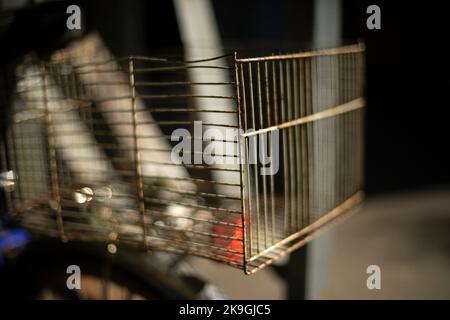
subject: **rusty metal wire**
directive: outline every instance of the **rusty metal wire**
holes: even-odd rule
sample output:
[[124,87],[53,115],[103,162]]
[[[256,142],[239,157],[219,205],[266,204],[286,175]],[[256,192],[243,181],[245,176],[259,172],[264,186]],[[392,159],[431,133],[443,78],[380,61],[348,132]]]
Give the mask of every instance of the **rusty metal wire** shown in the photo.
[[[273,261],[278,256],[290,251],[311,238],[310,233],[329,222],[331,218],[344,212],[361,201],[363,184],[363,109],[364,105],[363,90],[363,48],[360,44],[346,47],[314,52],[254,58],[236,59],[236,78],[240,112],[240,125],[244,128],[242,152],[246,160],[242,170],[244,226],[244,257],[246,273],[251,273]],[[280,173],[268,175],[259,174],[264,167],[259,163],[250,164],[248,159],[272,148],[273,142],[267,137],[268,144],[260,143],[257,138],[279,130]]]
[[[65,241],[74,239],[91,240],[138,246],[148,250],[162,250],[205,257],[244,269],[246,273],[252,273],[307,242],[324,226],[329,224],[361,201],[363,184],[363,117],[364,49],[361,44],[324,51],[253,58],[240,58],[236,54],[196,61],[187,61],[135,56],[115,60],[97,48],[68,49],[57,53],[49,63],[30,59],[17,68],[17,92],[12,124],[1,144],[1,172],[12,170],[18,177],[13,189],[7,192],[7,205],[23,226],[35,233],[59,237]],[[176,128],[191,133],[187,140],[193,149],[184,150],[191,159],[202,158],[207,147],[222,150],[212,155],[222,163],[175,163],[171,157],[173,148],[180,140],[170,141]],[[265,169],[276,170],[265,163],[248,161],[274,151],[279,148],[279,169],[266,175],[260,173]],[[221,133],[234,129],[232,136],[203,136],[195,132],[197,121],[202,121],[202,129],[212,128]],[[86,60],[86,49],[100,58]],[[278,143],[270,133],[279,132]]]

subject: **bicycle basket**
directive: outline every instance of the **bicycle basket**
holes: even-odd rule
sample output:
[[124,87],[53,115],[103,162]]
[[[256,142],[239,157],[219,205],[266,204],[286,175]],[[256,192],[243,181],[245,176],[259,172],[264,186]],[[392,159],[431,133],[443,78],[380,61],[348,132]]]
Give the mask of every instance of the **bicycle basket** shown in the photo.
[[[30,58],[17,68],[17,82],[11,124],[2,138],[1,151],[2,180],[9,210],[24,227],[37,234],[60,237],[65,241],[75,239],[139,246],[149,250],[163,250],[209,258],[241,268],[247,273],[252,273],[312,239],[317,233],[361,201],[363,176],[363,46],[355,45],[330,50],[253,58],[242,58],[232,55],[196,61],[186,61],[134,56],[121,59],[111,59],[94,46],[84,47],[82,54],[74,48],[58,52],[49,63]],[[97,58],[84,62],[87,50]]]

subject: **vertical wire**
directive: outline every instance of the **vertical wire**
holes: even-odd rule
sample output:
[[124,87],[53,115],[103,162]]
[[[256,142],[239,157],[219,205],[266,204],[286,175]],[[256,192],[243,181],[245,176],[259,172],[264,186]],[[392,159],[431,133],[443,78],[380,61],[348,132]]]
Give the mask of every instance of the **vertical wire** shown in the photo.
[[[13,124],[14,125],[11,125],[6,134],[7,136],[8,143],[11,147],[9,149],[8,155],[11,169],[15,172],[16,175],[18,175],[18,171],[16,151],[17,145],[16,146],[15,135],[15,129],[17,125]],[[22,193],[21,190],[22,188],[20,183],[18,182],[15,186],[15,191],[12,197],[13,201],[12,202],[14,207],[21,202]]]
[[[352,123],[351,120],[351,112],[346,113],[347,123],[347,148],[348,152],[347,157],[348,166],[347,177],[347,198],[351,197],[351,191],[352,193],[351,187],[352,157],[352,148],[351,141],[352,143],[351,130]],[[351,54],[348,54],[347,57],[348,68],[347,69],[348,75],[347,73],[348,79],[348,101],[352,101],[352,81]]]
[[[297,210],[296,219],[296,231],[300,229],[302,225],[303,207],[302,208],[303,202],[302,194],[303,190],[302,186],[301,167],[302,165],[301,160],[302,154],[301,145],[300,126],[296,125],[293,129],[295,134],[295,142],[294,140],[295,148],[296,161],[295,165],[296,179],[296,212]],[[299,79],[298,60],[294,58],[292,62],[293,74],[293,80],[294,84],[293,88],[294,92],[294,119],[298,119],[301,115],[300,104],[300,90]]]
[[[16,151],[15,155],[16,163],[18,168],[18,172],[26,172],[24,167],[25,163],[24,156],[24,144],[23,140],[24,140],[22,135],[23,127],[26,122],[23,122],[18,124],[15,128],[14,133],[14,138],[16,146]],[[29,200],[28,197],[29,192],[28,189],[27,177],[24,177],[23,182],[21,178],[20,184],[21,186],[21,202]]]
[[[358,119],[359,123],[359,128],[358,132],[359,136],[358,147],[359,145],[358,156],[359,156],[358,160],[359,168],[358,189],[362,189],[364,185],[364,161],[365,163],[364,154],[364,138],[365,134],[364,129],[364,111],[360,110],[358,113],[359,115]],[[364,93],[364,51],[357,54],[359,58],[358,65],[358,76],[359,74],[358,83],[359,83],[358,88],[359,91],[358,94],[359,97],[363,97]]]
[[[318,206],[318,196],[319,196],[317,191],[319,187],[320,172],[318,172],[317,168],[320,168],[320,155],[318,151],[319,149],[317,129],[318,131],[318,122],[311,122],[312,132],[311,138],[313,145],[313,161],[314,165],[313,170],[314,181],[313,198],[313,207],[311,219],[310,224],[315,220],[316,214],[319,209]],[[311,114],[317,112],[317,57],[311,57]]]
[[[29,162],[27,158],[27,154],[26,153],[28,148],[25,144],[25,129],[27,125],[27,121],[23,122],[17,127],[19,136],[18,140],[20,153],[19,162],[19,167],[21,172],[27,172],[27,166]],[[31,200],[30,199],[30,178],[27,174],[27,176],[23,177],[23,186],[24,184],[23,192],[25,196],[25,201]]]
[[[271,64],[272,68],[272,79],[273,101],[273,106],[274,124],[277,125],[279,124],[278,113],[278,100],[277,87],[276,66],[275,67],[276,62],[272,60]],[[277,240],[276,220],[275,213],[274,216],[274,230],[273,241]],[[276,202],[274,201],[273,200],[273,204],[274,208],[276,206]],[[275,178],[273,174],[272,175],[272,183]],[[280,160],[279,155],[280,154],[277,154],[278,158],[278,162]],[[276,211],[276,208],[273,209]]]
[[[249,209],[248,220],[249,226],[248,231],[250,252],[250,256],[254,255],[253,254],[253,249],[252,226],[252,218],[253,214],[252,207],[252,202],[251,187],[252,189],[249,161],[249,153],[248,138],[244,138],[244,143],[245,151],[244,149],[245,160],[244,158],[245,164],[245,172],[247,180],[247,196]],[[248,129],[247,116],[247,105],[246,90],[244,72],[243,70],[245,65],[241,64],[240,72],[242,91],[242,101],[244,116],[244,130],[246,133]]]
[[39,163],[38,165],[39,177],[41,184],[43,187],[43,189],[39,191],[40,195],[40,197],[44,196],[47,192],[49,187],[48,185],[48,181],[45,172],[46,174],[46,166],[45,151],[43,150],[46,150],[44,144],[45,136],[43,133],[43,128],[42,123],[40,120],[37,124],[37,133],[39,136],[39,144],[38,149],[42,150]]
[[[27,128],[27,135],[29,136],[28,143],[28,147],[32,152],[36,154],[38,149],[37,124],[35,119],[29,122]],[[40,190],[39,185],[40,180],[38,174],[30,176],[29,182],[31,185],[30,191],[31,191],[30,199],[34,198],[38,195]],[[31,172],[38,172],[37,163],[39,159],[29,159],[27,169]],[[30,143],[34,145],[30,147]]]
[[[328,211],[328,186],[329,166],[328,158],[329,152],[328,153],[329,145],[328,136],[329,118],[325,118],[327,119],[320,120],[321,124],[321,131],[322,139],[321,139],[323,163],[322,176],[322,186],[321,188],[323,196],[323,209],[321,215]],[[320,94],[322,98],[321,103],[322,103],[321,110],[326,110],[328,107],[328,91],[327,74],[326,76],[327,69],[326,60],[326,56],[320,57],[321,63],[320,82],[320,86],[321,90]]]
[[[332,118],[328,118],[323,120],[324,130],[324,142],[325,154],[324,183],[325,205],[325,209],[324,213],[331,210],[331,196],[333,187],[330,182],[331,180],[331,175],[333,172],[331,161],[331,147],[333,146],[331,142],[330,135]],[[333,106],[330,100],[330,78],[329,74],[330,70],[328,62],[329,62],[329,57],[325,56],[323,58],[323,78],[324,84],[323,84],[325,100],[324,98],[324,109],[327,109]]]
[[[268,223],[267,192],[266,179],[266,175],[262,175],[263,198],[264,220],[264,244],[266,249],[268,246],[267,238],[268,228]],[[259,129],[264,128],[264,124],[262,104],[261,79],[260,62],[257,62],[257,76],[258,96],[259,118],[260,125]],[[260,154],[265,155],[265,145],[267,141],[264,137],[265,133],[259,136],[259,142],[261,142],[259,148]]]
[[[340,159],[340,178],[341,176],[340,185],[340,202],[343,202],[345,199],[345,114],[340,114],[340,150],[341,154]],[[340,98],[340,104],[346,103],[345,86],[345,77],[344,62],[343,55],[338,55],[339,63],[339,80],[340,86],[339,90]]]
[[48,188],[49,190],[48,180],[46,174],[46,166],[45,149],[46,151],[45,144],[45,136],[43,133],[43,129],[44,129],[41,121],[39,121],[37,125],[38,127],[37,132],[38,130],[39,140],[39,149],[42,150],[39,163],[38,165],[39,177],[42,186],[43,186],[42,190],[39,191],[41,197],[47,194]]
[[[290,228],[289,232],[291,233],[295,230],[296,220],[296,215],[295,211],[297,210],[295,202],[295,194],[296,190],[295,179],[295,168],[293,165],[295,164],[294,141],[294,128],[290,127],[288,128],[289,144],[288,152],[289,156],[289,170],[290,192],[291,211],[289,212],[290,216]],[[292,98],[293,92],[291,74],[291,69],[292,61],[286,59],[286,77],[287,81],[286,85],[287,107],[287,120],[293,120],[293,103]]]
[[[275,211],[274,204],[275,206],[274,189],[274,181],[273,162],[269,165],[271,166],[270,175],[270,191],[271,225],[271,244],[273,245],[275,242]],[[272,119],[270,99],[269,74],[268,67],[268,63],[264,61],[265,85],[266,100],[267,108],[266,106],[267,112],[267,125],[269,128],[272,124]],[[267,134],[268,138],[267,139],[272,160],[274,155],[272,152],[273,150],[273,142],[271,134]]]
[[[319,203],[319,216],[316,217],[316,219],[322,214],[324,207],[324,182],[324,141],[323,137],[324,131],[324,123],[323,119],[316,122],[317,130],[317,138],[319,154],[319,168],[318,172],[319,178],[318,199]],[[316,82],[317,106],[316,111],[322,111],[323,105],[323,78],[322,72],[323,68],[322,63],[322,57],[316,57]]]
[[[320,138],[319,141],[321,156],[321,164],[320,168],[321,178],[320,187],[319,191],[321,196],[321,210],[320,215],[326,212],[327,208],[327,186],[326,188],[327,180],[327,142],[326,138],[327,130],[327,119],[323,119],[318,121]],[[319,57],[318,59],[319,63],[318,82],[319,109],[319,111],[325,110],[327,106],[326,103],[327,94],[325,76],[326,65],[324,64],[325,57]]]
[[[357,135],[356,126],[357,126],[356,119],[357,110],[351,112],[352,124],[351,130],[352,144],[352,166],[351,164],[352,172],[352,196],[356,191],[356,185],[355,180],[356,182],[357,158],[356,160],[357,154],[357,149],[356,151],[357,143],[356,139]],[[352,53],[352,87],[353,95],[352,99],[356,99],[358,97],[357,92],[356,66],[356,53]]]
[[[341,173],[340,192],[340,198],[341,196],[340,202],[343,202],[345,199],[345,114],[340,114],[340,134],[341,164],[340,169]],[[345,70],[344,55],[339,55],[339,78],[340,88],[339,88],[341,103],[342,104],[346,102],[346,96],[345,92],[346,88],[345,77]]]
[[[361,160],[359,155],[360,153],[359,149],[360,147],[360,135],[359,128],[360,124],[359,117],[360,111],[356,109],[355,114],[355,151],[354,149],[355,155],[355,191],[359,191],[360,187],[359,186],[360,176],[359,171],[360,173],[360,162]],[[360,92],[359,65],[359,61],[360,53],[355,53],[355,88],[356,98],[362,98]]]
[[[344,150],[345,139],[344,114],[339,116],[339,146],[340,150],[339,165],[339,172],[340,176],[339,183],[339,202],[342,203],[345,197],[344,193],[345,175],[345,148]],[[339,54],[338,58],[339,76],[339,85],[340,83],[339,91],[339,103],[342,104],[345,102],[345,90],[343,60],[343,56]]]
[[[311,220],[311,215],[313,208],[313,200],[314,192],[313,187],[314,182],[313,169],[314,171],[313,162],[313,141],[312,137],[313,129],[313,123],[307,123],[305,133],[306,131],[307,151],[307,162],[308,182],[307,193],[308,191],[307,200],[307,214],[305,224],[308,225]],[[311,58],[305,58],[305,100],[306,114],[312,114],[312,100],[311,67]]]
[[[256,136],[250,137],[250,139],[254,139],[253,148],[254,159],[253,157],[254,165],[254,171],[255,195],[256,199],[255,200],[257,224],[256,228],[257,234],[257,253],[261,252],[260,251],[260,221],[259,198],[259,186],[258,177],[257,146],[257,141]],[[250,92],[251,114],[252,125],[254,130],[256,130],[256,126],[255,113],[253,85],[252,65],[253,64],[249,63],[249,76]]]
[[[321,193],[320,193],[322,174],[322,161],[321,150],[322,152],[321,143],[321,129],[319,121],[313,122],[313,126],[314,156],[318,155],[314,160],[317,167],[314,172],[315,174],[315,181],[314,198],[315,200],[313,221],[315,221],[319,212],[320,215],[321,207]],[[318,57],[312,57],[312,63],[313,69],[311,73],[312,76],[313,100],[312,108],[314,113],[320,111],[319,95],[320,97],[319,88],[320,88],[318,84],[319,80],[318,63],[319,65]]]
[[[287,154],[287,134],[286,129],[282,129],[283,149],[284,183],[284,231],[286,236],[289,232],[288,228],[289,212],[290,212],[289,207],[290,207],[289,196],[289,183],[288,179],[289,173]],[[283,124],[286,120],[285,108],[286,108],[286,100],[284,88],[284,77],[283,66],[282,61],[279,61],[279,70],[280,92],[281,116],[281,121]]]
[[[345,114],[341,114],[342,122],[342,201],[346,200],[346,182],[347,166],[346,159],[347,159],[346,155],[347,151],[346,146],[346,118]],[[339,57],[341,57],[341,61],[342,77],[341,81],[342,87],[342,103],[347,103],[347,89],[346,70],[345,55],[343,54]]]
[[[86,115],[88,123],[87,125],[92,129],[90,130],[94,130],[94,121],[93,109],[91,105],[90,107],[86,108],[83,109],[86,110]],[[93,92],[100,92],[98,86],[98,82],[100,77],[98,71],[99,73],[98,67],[99,66],[95,65],[93,74],[91,76],[94,81],[95,88],[94,86],[95,91]],[[88,95],[85,93],[90,91],[87,91],[83,90],[83,95]],[[93,98],[89,96],[86,98],[90,99]],[[95,105],[96,109],[99,106]],[[82,83],[79,84],[82,85]],[[82,89],[84,89],[83,86]]]
[[[248,243],[247,232],[246,209],[244,189],[245,190],[244,174],[242,160],[242,152],[244,148],[242,142],[242,137],[240,131],[238,134],[238,154],[240,173],[240,188],[242,219],[243,239],[243,247],[244,258],[243,260],[244,268],[246,268],[246,262],[248,259],[248,252],[247,247]],[[240,92],[239,71],[239,67],[236,61],[237,57],[237,53],[235,51],[234,56],[233,64],[234,68],[234,77],[236,88],[236,101],[238,113],[238,119],[239,129],[242,130],[243,129],[242,120],[241,99]],[[245,137],[244,140],[245,143]]]
[[[5,135],[2,135],[2,142],[1,140],[2,149],[0,153],[2,169],[0,169],[6,171],[10,170],[8,165],[7,152],[8,148],[7,145],[6,132]],[[4,192],[5,196],[6,204],[7,209],[10,210],[12,209],[12,201],[11,192]],[[17,181],[14,181],[15,184],[14,187],[17,187]],[[16,175],[18,173],[13,171],[15,176]]]
[[[348,128],[349,122],[348,124],[348,119],[347,114],[344,114],[344,163],[345,167],[344,172],[344,198],[347,199],[349,195],[348,192],[349,188],[348,187],[348,182],[349,164],[348,157],[349,153],[348,136],[349,135]],[[343,59],[344,57],[344,81],[345,87],[344,96],[345,102],[349,101],[350,97],[349,92],[349,88],[348,65],[348,55],[344,53]]]
[[143,229],[143,240],[144,248],[147,249],[147,231],[145,221],[145,205],[144,190],[142,172],[140,160],[140,152],[138,143],[137,130],[137,118],[136,93],[134,71],[134,62],[132,57],[129,57],[128,61],[129,63],[129,76],[131,95],[132,120],[133,128],[134,158],[135,162],[136,178],[136,184],[138,196],[139,204],[139,209],[141,218],[141,222]]
[[[56,88],[60,88],[62,96],[61,98],[66,97],[71,98],[71,93],[67,75],[62,75],[61,69],[61,65],[59,64],[53,67],[57,70],[52,70],[52,76],[54,80],[54,83]],[[65,178],[63,172],[63,168],[62,164],[61,159],[56,159],[59,163],[58,168],[58,173],[59,183],[63,190],[65,187]],[[61,114],[58,113],[54,116],[57,117]]]
[[77,80],[75,70],[76,69],[72,68],[71,77],[71,83],[72,93],[73,99],[74,97],[73,103],[77,104],[78,110],[77,110],[83,123],[89,128],[90,124],[89,123],[87,114],[90,107],[81,108],[80,105],[79,98],[81,98],[81,94],[80,93],[81,91],[80,84]]
[[[324,137],[325,137],[326,119],[317,121],[318,143],[320,158],[319,173],[320,177],[319,188],[318,190],[319,194],[319,215],[315,218],[319,218],[323,214],[326,209],[326,200],[325,189],[324,187],[326,183],[325,181],[326,175],[326,145]],[[317,111],[323,111],[325,105],[324,102],[324,89],[323,72],[324,68],[323,63],[323,57],[318,57],[317,60],[317,104],[318,102]]]
[[[336,124],[335,128],[336,136],[336,194],[336,204],[340,204],[342,201],[341,192],[342,170],[341,166],[342,162],[342,115],[338,115],[336,118]],[[341,80],[340,55],[336,55],[334,58],[334,67],[335,73],[334,77],[335,81],[334,85],[336,105],[342,105],[342,97],[341,93],[342,87]]]
[[[339,204],[337,200],[337,193],[336,182],[338,181],[337,170],[337,162],[339,158],[338,141],[338,134],[337,129],[339,118],[339,114],[333,118],[332,126],[333,124],[331,135],[332,133],[333,149],[333,157],[332,161],[333,169],[333,178],[332,193],[332,200],[331,198],[333,208]],[[339,105],[337,97],[337,72],[336,65],[335,60],[336,62],[336,56],[332,56],[330,59],[330,64],[331,72],[330,77],[331,81],[330,88],[331,86],[332,103],[335,105]]]
[[[330,175],[329,188],[330,192],[329,199],[329,206],[330,210],[336,206],[335,197],[336,166],[336,139],[335,132],[336,122],[337,116],[333,116],[330,120],[329,137],[330,166],[331,168]],[[328,76],[329,90],[329,106],[336,106],[336,103],[334,87],[334,72],[333,61],[334,57],[331,55],[328,59],[329,72]]]
[[[330,119],[330,123],[331,127],[329,132],[330,146],[330,155],[331,153],[330,164],[332,170],[330,173],[330,177],[331,181],[329,182],[330,196],[330,209],[333,209],[336,205],[335,193],[336,193],[335,185],[336,179],[336,159],[337,155],[336,148],[336,122],[337,116],[335,116]],[[334,79],[335,73],[333,61],[334,61],[334,56],[328,57],[329,71],[329,84],[330,102],[330,106],[334,106],[338,104],[335,98],[335,93],[334,86],[335,82]]]
[[54,134],[53,122],[51,113],[49,109],[47,95],[47,71],[45,65],[41,63],[40,70],[42,83],[43,97],[43,101],[45,110],[47,130],[49,158],[50,162],[50,167],[52,186],[53,197],[56,202],[56,220],[59,234],[62,240],[65,241],[67,240],[65,235],[62,215],[61,208],[61,199],[59,187],[59,180],[56,153],[55,139]]
[[[347,119],[346,114],[342,114],[343,122],[343,200],[347,199],[347,181],[348,169],[347,156],[348,152],[347,135],[348,135],[347,130]],[[348,93],[347,72],[346,55],[344,54],[342,55],[343,77],[343,95],[344,103],[348,102]]]
[[[350,146],[349,155],[349,195],[350,197],[353,193],[353,181],[354,163],[353,159],[354,155],[354,149],[353,151],[354,146],[353,139],[354,139],[353,130],[353,117],[354,111],[348,113],[349,121],[349,125],[348,129],[349,133],[349,148]],[[353,54],[349,54],[349,62],[350,68],[349,72],[350,92],[350,101],[354,99],[355,98],[354,94],[353,75]]]
[[[356,156],[357,167],[356,172],[356,190],[358,191],[362,189],[361,180],[361,168],[363,164],[363,160],[361,156],[361,149],[363,144],[361,139],[362,139],[363,134],[361,131],[362,123],[361,118],[362,110],[359,110],[356,114],[356,135],[357,133],[356,142],[357,146],[356,151],[357,155]],[[363,94],[361,91],[361,81],[362,83],[361,74],[361,59],[362,53],[358,52],[356,55],[356,74],[357,98],[363,98]]]
[[[306,124],[300,126],[300,144],[301,148],[300,152],[301,156],[301,172],[302,200],[302,215],[301,219],[303,227],[307,225],[307,200],[308,202],[307,191],[308,185],[307,178],[307,165],[306,161],[307,155],[307,149]],[[299,59],[298,63],[299,69],[299,80],[300,102],[300,117],[306,116],[306,105],[305,74],[304,59]]]

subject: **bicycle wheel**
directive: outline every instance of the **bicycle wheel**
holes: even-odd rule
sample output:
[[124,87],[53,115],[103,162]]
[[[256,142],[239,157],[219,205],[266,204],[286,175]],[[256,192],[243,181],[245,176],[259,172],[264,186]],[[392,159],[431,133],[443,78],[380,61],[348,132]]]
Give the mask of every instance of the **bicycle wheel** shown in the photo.
[[[23,299],[159,299],[194,299],[196,294],[181,277],[175,277],[162,269],[158,262],[142,252],[134,249],[119,250],[116,254],[109,253],[102,244],[76,241],[65,243],[51,239],[41,239],[30,244],[17,258],[12,269],[12,273],[9,278],[11,294],[14,298]],[[71,290],[66,286],[69,275],[66,268],[71,265],[77,265],[81,272],[81,289]]]

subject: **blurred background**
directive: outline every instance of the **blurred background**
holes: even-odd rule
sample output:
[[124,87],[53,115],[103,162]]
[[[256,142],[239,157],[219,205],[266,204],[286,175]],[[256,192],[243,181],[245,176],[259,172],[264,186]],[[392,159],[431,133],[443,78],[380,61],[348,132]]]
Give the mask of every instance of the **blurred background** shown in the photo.
[[[241,272],[206,260],[191,258],[196,270],[224,290],[229,297],[241,299],[326,298],[443,298],[450,299],[450,177],[448,144],[446,84],[444,52],[438,47],[445,39],[445,13],[439,2],[418,4],[405,1],[327,0],[245,0],[177,1],[161,0],[145,1],[98,0],[94,1],[71,1],[81,7],[86,18],[83,22],[84,31],[98,30],[109,48],[117,57],[131,53],[150,55],[181,55],[190,49],[179,23],[183,2],[190,2],[188,6],[195,6],[200,2],[206,3],[208,17],[200,15],[199,19],[212,19],[224,51],[237,51],[243,56],[304,51],[312,49],[324,48],[363,41],[367,48],[366,65],[366,188],[367,200],[358,213],[296,252],[273,268],[268,268],[250,277],[244,276]],[[381,8],[381,30],[370,30],[366,27],[367,7],[374,4]],[[366,284],[368,265],[378,265],[381,269],[381,290],[368,290]],[[4,7],[13,7],[21,1],[1,1]],[[21,38],[18,34],[12,41],[19,47]],[[37,33],[44,30],[26,30]]]

